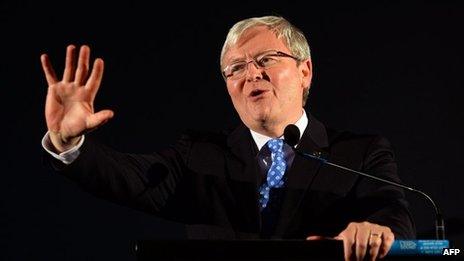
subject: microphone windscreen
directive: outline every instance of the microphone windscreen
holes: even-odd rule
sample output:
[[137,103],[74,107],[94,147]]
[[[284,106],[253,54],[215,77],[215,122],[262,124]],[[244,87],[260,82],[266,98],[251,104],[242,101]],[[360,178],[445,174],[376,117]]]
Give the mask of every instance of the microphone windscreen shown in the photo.
[[298,143],[300,136],[300,132],[297,126],[293,125],[294,124],[289,124],[284,130],[284,139],[286,143],[293,147]]

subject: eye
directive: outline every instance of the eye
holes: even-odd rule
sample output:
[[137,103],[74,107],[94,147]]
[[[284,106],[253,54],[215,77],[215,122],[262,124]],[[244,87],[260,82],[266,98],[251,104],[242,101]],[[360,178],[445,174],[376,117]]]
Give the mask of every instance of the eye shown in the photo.
[[230,65],[229,71],[230,69],[230,74],[234,74],[243,70],[245,66],[245,63],[238,63]]
[[257,61],[260,66],[265,67],[267,67],[275,64],[279,61],[276,58],[270,55],[266,55],[262,57]]

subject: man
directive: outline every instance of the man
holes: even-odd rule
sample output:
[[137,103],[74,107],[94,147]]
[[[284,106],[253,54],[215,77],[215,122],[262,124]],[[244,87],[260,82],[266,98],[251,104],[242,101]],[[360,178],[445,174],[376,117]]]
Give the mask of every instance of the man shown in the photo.
[[64,175],[96,195],[176,221],[186,224],[191,237],[200,238],[305,238],[312,240],[327,237],[343,240],[346,260],[361,260],[366,256],[373,260],[386,255],[395,238],[414,238],[414,227],[401,189],[330,168],[295,154],[290,146],[281,141],[286,125],[295,124],[301,132],[297,148],[309,152],[316,152],[339,164],[391,180],[399,181],[396,171],[396,164],[389,143],[381,137],[351,134],[328,129],[303,108],[307,98],[312,77],[312,67],[308,43],[300,31],[281,17],[267,16],[240,21],[231,28],[221,52],[221,70],[234,106],[243,123],[230,133],[203,133],[193,132],[186,134],[171,148],[148,155],[122,154],[84,137],[86,133],[99,127],[113,117],[111,109],[94,113],[93,102],[101,81],[103,72],[103,60],[96,58],[89,76],[90,49],[86,45],[80,48],[79,57],[75,68],[74,46],[68,46],[63,79],[59,81],[46,54],[41,56],[42,65],[49,85],[45,111],[48,130],[42,145],[58,160],[52,163]]

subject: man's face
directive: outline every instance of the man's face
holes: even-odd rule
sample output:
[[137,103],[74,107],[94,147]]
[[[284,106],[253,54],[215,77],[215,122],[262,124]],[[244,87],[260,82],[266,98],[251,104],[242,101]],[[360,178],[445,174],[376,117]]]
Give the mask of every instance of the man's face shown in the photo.
[[[256,131],[268,128],[272,129],[273,127],[296,122],[302,114],[302,100],[304,88],[308,87],[310,83],[312,74],[310,60],[303,61],[298,65],[297,61],[288,57],[278,57],[279,62],[273,66],[265,69],[259,68],[253,63],[249,63],[246,67],[243,77],[236,79],[227,78],[226,81],[228,92],[237,111],[241,119],[247,127]],[[223,63],[225,67],[237,60],[251,61],[256,56],[271,50],[279,51],[288,54],[292,54],[282,40],[277,38],[275,34],[264,26],[259,26],[247,30],[235,45],[230,47],[224,57]]]

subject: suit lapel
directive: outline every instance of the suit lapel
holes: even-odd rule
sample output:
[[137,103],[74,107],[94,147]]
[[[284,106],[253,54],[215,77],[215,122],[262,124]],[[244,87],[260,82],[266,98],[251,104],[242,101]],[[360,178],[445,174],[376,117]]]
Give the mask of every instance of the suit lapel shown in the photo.
[[[296,154],[292,165],[286,174],[287,178],[286,185],[287,189],[283,199],[279,218],[277,222],[274,235],[277,237],[282,237],[296,212],[305,195],[307,190],[309,189],[314,178],[319,171],[320,163],[315,160],[310,160]],[[308,153],[316,152],[317,153],[324,153],[328,146],[328,142],[327,133],[324,125],[307,112],[309,122],[297,147],[300,151]]]
[[234,197],[237,208],[237,210],[246,221],[245,226],[252,231],[259,232],[260,222],[260,214],[258,204],[258,185],[261,178],[258,165],[257,156],[258,150],[249,130],[245,125],[242,124],[232,132],[228,137],[227,143],[232,155],[229,155],[226,168],[229,175],[229,187]]

